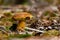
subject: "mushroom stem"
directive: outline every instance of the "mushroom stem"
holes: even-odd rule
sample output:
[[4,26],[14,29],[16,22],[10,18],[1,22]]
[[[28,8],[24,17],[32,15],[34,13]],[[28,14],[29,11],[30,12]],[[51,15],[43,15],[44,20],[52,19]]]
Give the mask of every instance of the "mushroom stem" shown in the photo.
[[21,23],[20,21],[17,27],[17,30],[22,30],[23,32],[26,25],[25,21],[21,21]]

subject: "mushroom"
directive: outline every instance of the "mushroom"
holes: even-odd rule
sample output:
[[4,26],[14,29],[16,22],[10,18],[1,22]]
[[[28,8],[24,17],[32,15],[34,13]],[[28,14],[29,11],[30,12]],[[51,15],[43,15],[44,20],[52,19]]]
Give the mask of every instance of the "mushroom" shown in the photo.
[[26,24],[25,20],[29,20],[34,16],[27,12],[19,12],[21,13],[17,13],[12,17],[16,20],[20,22],[17,24],[17,30],[19,30],[17,31],[24,30],[25,26],[26,28]]

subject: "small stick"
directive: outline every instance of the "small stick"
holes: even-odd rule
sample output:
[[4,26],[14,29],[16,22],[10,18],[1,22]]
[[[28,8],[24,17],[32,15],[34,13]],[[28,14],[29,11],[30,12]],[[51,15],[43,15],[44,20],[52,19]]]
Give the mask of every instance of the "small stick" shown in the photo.
[[27,27],[25,27],[26,29],[34,31],[40,32],[44,33],[45,32],[37,29],[35,29]]

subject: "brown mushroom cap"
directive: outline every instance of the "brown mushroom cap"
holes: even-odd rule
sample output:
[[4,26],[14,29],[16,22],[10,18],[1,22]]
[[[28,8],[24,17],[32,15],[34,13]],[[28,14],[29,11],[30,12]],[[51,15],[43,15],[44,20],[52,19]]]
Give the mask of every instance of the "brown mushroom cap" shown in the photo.
[[19,12],[21,13],[17,13],[14,15],[14,19],[19,20],[17,19],[22,19],[23,17],[23,19],[27,17],[32,18],[33,17],[30,13],[24,12]]

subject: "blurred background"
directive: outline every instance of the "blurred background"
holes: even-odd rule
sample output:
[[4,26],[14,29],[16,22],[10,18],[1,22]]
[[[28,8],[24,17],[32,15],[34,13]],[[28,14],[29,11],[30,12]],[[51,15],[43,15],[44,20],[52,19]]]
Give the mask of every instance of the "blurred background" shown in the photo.
[[31,2],[35,3],[34,2],[38,3],[49,4],[53,5],[51,4],[58,5],[60,4],[60,0],[0,0],[0,5],[13,5],[24,4],[33,3]]
[[[38,29],[39,28],[42,26],[42,27],[46,27],[47,26],[47,30],[50,30],[50,31],[47,31],[47,33],[45,34],[46,37],[46,34],[48,35],[48,32],[50,36],[52,34],[59,36],[60,35],[60,0],[0,0],[0,18],[1,20],[0,20],[0,24],[2,28],[4,28],[5,26],[6,30],[10,31],[10,29],[9,29],[14,23],[17,22],[16,20],[13,19],[14,15],[17,15],[15,13],[23,12],[23,13],[26,12],[26,13],[29,13],[32,14],[34,18],[32,18],[33,20],[29,20],[31,22],[30,25],[27,26],[27,27],[31,27],[32,29],[34,28],[39,30],[45,31],[46,29],[44,28],[42,29],[42,28],[41,29]],[[8,34],[12,33],[13,36],[15,37],[15,34],[16,32],[13,32],[12,31],[10,33],[7,33]],[[52,26],[52,25],[58,25],[58,26]],[[34,30],[31,32],[36,33],[36,32],[34,32]],[[51,30],[48,28],[51,27]],[[54,28],[53,27],[55,27],[55,30],[53,30]],[[24,25],[24,23],[20,23]],[[1,31],[1,35],[3,35]],[[8,36],[10,37],[10,35],[7,36],[8,37]],[[30,35],[27,35],[27,36],[30,36]],[[16,40],[12,38],[13,40]],[[25,22],[25,20],[23,22]],[[42,24],[41,26],[40,24]],[[5,32],[5,30],[3,32]],[[29,32],[29,30],[27,30]],[[20,15],[19,18],[21,15]],[[54,40],[54,39],[51,39]],[[19,23],[19,21],[18,22]],[[57,31],[55,32],[55,31]],[[19,32],[19,33],[21,33]],[[25,35],[24,36],[25,37]],[[19,37],[21,37],[19,36]],[[4,40],[4,39],[2,38]],[[23,14],[24,15],[24,14]],[[28,21],[27,21],[28,22]],[[27,23],[28,24],[28,23]],[[59,25],[58,24],[59,24]],[[3,26],[3,27],[2,26]],[[25,26],[26,27],[26,26]],[[6,27],[7,27],[7,28]],[[2,29],[3,30],[3,29]],[[50,32],[50,33],[49,33]],[[14,34],[13,34],[14,33]],[[40,35],[40,34],[39,34]],[[57,35],[58,34],[58,35]],[[43,35],[44,36],[44,35]],[[35,38],[35,37],[34,37]],[[47,37],[48,38],[48,37]],[[53,38],[53,37],[52,37]],[[38,38],[37,39],[38,39]],[[40,38],[39,38],[40,39]],[[43,39],[43,38],[42,38]],[[29,39],[28,39],[29,40]]]

